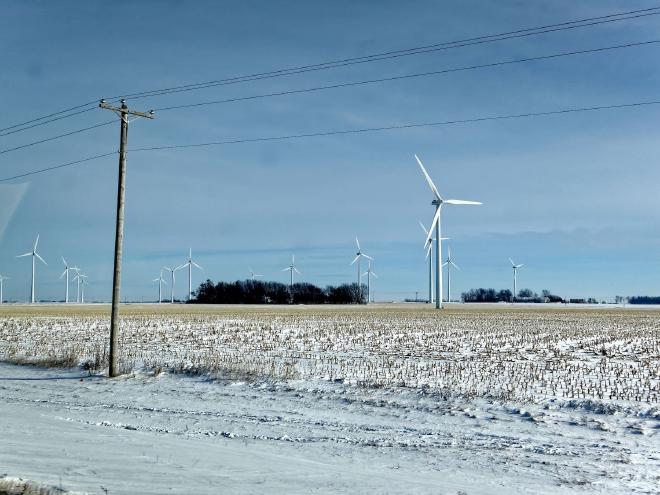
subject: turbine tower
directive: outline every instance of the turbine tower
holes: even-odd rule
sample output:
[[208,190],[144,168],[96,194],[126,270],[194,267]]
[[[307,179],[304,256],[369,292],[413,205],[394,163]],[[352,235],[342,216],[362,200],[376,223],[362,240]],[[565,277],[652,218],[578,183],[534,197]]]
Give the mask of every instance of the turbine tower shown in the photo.
[[[165,267],[163,267],[163,269],[170,272],[171,274],[171,303],[175,302],[174,301],[174,297],[175,277],[175,272],[180,268],[186,265],[181,265],[183,266],[173,268]],[[162,276],[162,271],[161,273],[161,278]]]
[[189,276],[188,293],[188,301],[192,300],[192,265],[203,271],[202,267],[192,260],[192,252],[190,247],[189,253],[189,257],[187,261],[183,264],[176,268],[176,270],[188,267]]
[[516,265],[510,257],[509,260],[512,266],[513,272],[513,293],[512,302],[515,302],[515,300],[517,292],[517,270],[522,267],[524,266],[524,264],[520,264]]
[[161,269],[159,276],[159,277],[152,280],[154,282],[158,282],[158,300],[159,304],[162,303],[162,284],[168,285],[167,284],[163,278],[163,269]]
[[357,282],[359,298],[361,301],[362,297],[362,293],[361,278],[362,274],[360,268],[360,262],[363,257],[373,262],[373,258],[362,252],[358,238],[356,235],[355,239],[358,250],[355,257],[351,263],[351,266],[357,262]]
[[62,256],[63,265],[64,263],[65,268],[64,272],[61,274],[60,279],[66,276],[66,282],[65,299],[65,303],[69,303],[69,272],[76,269],[73,267],[69,267],[68,264],[64,258]]
[[371,276],[378,278],[377,274],[372,270],[371,265],[371,259],[368,263],[368,270],[361,275],[367,277],[367,287],[368,291],[367,298],[367,302],[368,304],[371,300],[371,296],[370,283]]
[[448,246],[448,256],[445,262],[442,266],[447,266],[447,297],[446,301],[451,303],[451,266],[459,270],[461,269],[453,262],[451,255],[451,251]]
[[297,268],[295,265],[295,258],[293,254],[292,256],[292,261],[290,265],[282,270],[283,271],[290,271],[290,294],[292,295],[293,278],[293,274],[294,270],[297,274],[301,275],[301,273]]
[[4,301],[3,296],[3,284],[4,280],[8,280],[10,278],[2,275],[0,275],[0,303],[1,305]]
[[35,258],[37,258],[46,265],[48,264],[43,260],[43,258],[36,252],[39,239],[39,234],[38,234],[34,244],[33,251],[17,256],[17,257],[21,257],[32,256],[32,268],[31,291],[31,303],[35,303]]
[[432,191],[435,197],[432,202],[432,205],[435,206],[435,213],[427,237],[427,241],[433,236],[432,232],[435,227],[436,249],[435,255],[436,275],[435,279],[436,285],[436,309],[442,309],[442,266],[440,261],[441,253],[441,209],[444,204],[455,205],[481,205],[481,202],[451,199],[443,199],[417,155],[414,155],[428,184]]

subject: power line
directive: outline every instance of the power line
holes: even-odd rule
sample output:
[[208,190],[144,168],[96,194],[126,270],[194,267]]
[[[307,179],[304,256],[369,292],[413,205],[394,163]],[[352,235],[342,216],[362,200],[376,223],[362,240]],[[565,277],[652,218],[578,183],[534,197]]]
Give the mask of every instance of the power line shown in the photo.
[[[297,74],[383,60],[438,51],[523,37],[585,27],[660,14],[656,12],[660,7],[646,9],[559,23],[507,32],[433,44],[393,51],[314,64],[253,74],[184,85],[117,96],[112,98],[145,98],[226,85]],[[615,18],[613,17],[628,16],[628,17]]]
[[108,122],[101,123],[73,131],[32,142],[21,145],[11,148],[0,150],[0,155],[8,153],[14,151],[30,147],[36,145],[51,141],[83,132],[89,130],[95,129],[104,126],[109,125],[115,121],[106,121]]
[[[660,6],[617,13],[603,16],[599,16],[529,28],[525,28],[506,32],[426,45],[350,58],[339,59],[315,64],[286,68],[240,76],[151,90],[108,97],[108,100],[123,98],[143,98],[185,91],[190,91],[228,84],[232,84],[288,75],[292,75],[315,70],[322,70],[410,55],[471,45],[553,32],[633,19],[659,14]],[[26,130],[58,120],[76,115],[94,109],[94,107],[46,121],[51,117],[96,104],[95,100],[90,102],[75,106],[4,128],[0,128],[0,133],[11,129],[12,132],[0,134],[2,136]],[[28,124],[34,124],[27,127],[22,127]]]
[[619,45],[575,51],[504,61],[425,72],[397,76],[350,82],[293,90],[269,93],[240,97],[164,107],[154,109],[154,111],[164,111],[243,101],[278,96],[297,94],[369,84],[414,78],[432,76],[456,72],[495,67],[520,63],[545,60],[570,56],[593,53],[660,43],[660,39]]
[[348,134],[426,127],[452,125],[490,121],[516,119],[593,111],[634,107],[660,104],[660,100],[623,104],[573,108],[550,111],[482,117],[467,119],[449,120],[445,121],[405,124],[357,129],[326,131],[279,136],[251,138],[180,145],[169,145],[139,148],[129,150],[129,152],[149,151],[188,148],[249,143],[256,142],[275,141]]
[[74,165],[83,163],[98,159],[109,156],[118,154],[114,151],[108,153],[92,156],[74,161],[69,162],[53,166],[48,167],[41,169],[20,174],[10,177],[0,179],[0,182],[5,182],[34,175],[67,167]]
[[[508,120],[555,115],[562,115],[585,112],[648,106],[660,104],[660,100],[619,104],[615,104],[585,107],[577,107],[557,110],[472,118],[433,122],[402,124],[386,126],[343,130],[326,131],[278,136],[251,138],[176,145],[168,145],[130,149],[127,152],[136,152],[205,147],[259,142],[278,141],[349,134],[356,134],[392,130],[440,126],[445,126],[503,120]],[[111,152],[75,161],[27,172],[17,175],[0,179],[0,182],[4,182],[62,168],[116,154],[116,152]]]
[[[323,86],[278,92],[202,102],[158,108],[154,111],[165,111],[244,101],[279,96],[308,93],[326,90],[407,79],[432,76],[464,71],[496,67],[520,63],[545,60],[578,55],[603,52],[611,50],[656,44],[660,43],[660,39],[619,45],[560,53],[534,57],[454,68],[411,74],[359,81],[349,82]],[[112,121],[73,131],[0,151],[0,155],[10,152],[75,134],[110,124]]]

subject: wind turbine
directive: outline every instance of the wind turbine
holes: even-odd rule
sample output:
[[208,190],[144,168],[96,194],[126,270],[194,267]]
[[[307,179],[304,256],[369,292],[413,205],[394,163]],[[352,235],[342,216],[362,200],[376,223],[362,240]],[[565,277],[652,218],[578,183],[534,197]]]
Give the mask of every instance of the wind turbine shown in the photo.
[[21,257],[32,256],[32,268],[31,291],[31,303],[35,303],[35,258],[37,258],[46,265],[47,264],[43,259],[36,251],[39,239],[39,234],[38,234],[32,251],[18,256],[16,257]]
[[257,274],[253,271],[251,267],[248,267],[249,270],[250,280],[254,281],[255,279],[256,278],[263,277],[263,275]]
[[358,250],[355,257],[351,263],[351,266],[357,262],[357,279],[358,291],[360,299],[362,298],[361,274],[360,265],[361,258],[363,257],[373,262],[373,258],[362,252],[358,238],[356,235],[355,239]]
[[513,272],[513,295],[512,302],[514,302],[516,297],[517,285],[517,270],[525,265],[523,264],[516,265],[510,257],[509,260],[512,266]]
[[448,246],[448,256],[445,262],[442,266],[447,266],[447,302],[451,302],[451,266],[459,270],[461,269],[453,262],[451,255],[451,251]]
[[187,261],[183,264],[176,268],[176,270],[181,269],[187,266],[189,274],[189,282],[188,301],[192,300],[192,265],[203,271],[202,267],[192,260],[192,252],[190,247],[189,253],[189,257]]
[[3,297],[3,284],[4,280],[8,280],[10,278],[2,275],[0,275],[0,304],[2,304],[4,300]]
[[[183,266],[173,268],[165,267],[163,267],[163,269],[170,272],[171,274],[171,303],[175,302],[174,301],[174,297],[175,277],[175,272],[179,269],[186,265],[181,265]],[[161,278],[162,276],[162,271],[161,273]]]
[[[76,302],[84,303],[84,286],[87,282],[84,280],[88,277],[82,273],[76,266],[71,269],[76,271],[74,278],[77,282],[77,293]],[[81,284],[83,285],[81,293]]]
[[292,294],[293,278],[293,274],[294,270],[297,274],[301,275],[301,273],[297,268],[295,265],[295,258],[293,254],[292,256],[292,261],[290,265],[282,270],[283,271],[290,271],[290,293]]
[[442,266],[440,262],[441,250],[441,209],[444,204],[457,205],[481,205],[481,202],[451,199],[443,199],[417,155],[414,155],[429,186],[435,197],[431,204],[435,207],[435,213],[427,237],[427,241],[433,236],[432,232],[435,227],[436,249],[435,255],[436,273],[436,309],[442,309]]
[[370,282],[371,276],[378,278],[377,274],[372,270],[371,265],[371,259],[368,263],[368,268],[366,272],[361,275],[367,277],[367,285],[368,293],[367,302],[368,304],[371,300]]
[[158,278],[151,280],[154,282],[158,282],[158,295],[159,303],[162,303],[162,286],[163,282],[166,286],[167,284],[163,278],[163,269],[161,269],[160,273]]
[[65,299],[65,303],[69,303],[69,272],[77,269],[74,267],[69,267],[68,264],[64,258],[62,256],[62,260],[65,267],[64,271],[59,278],[61,279],[62,277],[66,276],[66,284]]

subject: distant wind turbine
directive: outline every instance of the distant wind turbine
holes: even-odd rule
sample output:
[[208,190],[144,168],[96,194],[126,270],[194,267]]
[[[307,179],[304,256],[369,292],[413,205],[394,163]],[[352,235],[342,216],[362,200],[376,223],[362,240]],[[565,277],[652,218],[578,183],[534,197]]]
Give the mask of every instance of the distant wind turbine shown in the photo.
[[34,244],[33,250],[24,254],[16,256],[21,257],[32,256],[32,268],[31,291],[31,303],[35,303],[35,258],[37,258],[46,265],[48,264],[43,260],[43,258],[36,252],[39,239],[39,234],[38,234]]
[[447,302],[451,302],[451,266],[459,270],[461,269],[453,262],[451,255],[451,251],[448,246],[448,256],[445,262],[442,266],[447,266]]
[[371,276],[378,278],[377,274],[372,270],[371,265],[371,259],[368,263],[368,270],[361,275],[367,277],[367,287],[368,291],[367,298],[367,303],[371,301],[371,293],[370,286],[371,288],[370,282]]
[[435,206],[435,214],[429,230],[427,241],[433,236],[433,230],[435,227],[436,249],[435,255],[436,273],[436,309],[442,309],[442,266],[440,261],[441,253],[441,212],[443,204],[456,205],[481,205],[481,202],[451,199],[443,199],[427,172],[418,156],[414,155],[428,184],[434,195],[432,205]]
[[250,280],[254,281],[256,277],[257,278],[263,277],[263,275],[257,274],[253,271],[251,267],[248,267],[249,271]]
[[192,252],[190,247],[189,253],[189,257],[187,261],[183,264],[176,268],[176,270],[188,267],[189,282],[188,287],[188,301],[192,300],[192,265],[201,270],[204,270],[201,266],[192,260]]
[[65,299],[65,303],[69,303],[69,272],[73,270],[74,271],[75,271],[75,267],[69,267],[68,264],[64,258],[62,256],[63,265],[64,263],[65,268],[64,272],[61,274],[60,279],[66,276],[66,284]]
[[[77,281],[77,291],[76,302],[80,303],[84,303],[84,286],[87,282],[86,281],[87,276],[83,274],[77,267],[71,268],[77,272],[73,279]],[[80,289],[82,284],[82,290]]]
[[509,260],[512,266],[513,272],[513,296],[512,301],[515,301],[516,296],[517,292],[517,270],[524,266],[524,264],[520,264],[516,265],[510,257]]
[[183,266],[173,268],[167,267],[163,267],[163,269],[171,273],[171,303],[175,302],[174,301],[174,297],[175,277],[175,272],[179,269],[186,265],[181,265]]
[[2,304],[4,300],[3,297],[3,284],[4,280],[8,280],[10,278],[2,275],[0,275],[0,304]]
[[358,293],[361,300],[362,297],[361,273],[360,266],[360,262],[363,257],[373,262],[373,258],[366,254],[362,252],[358,238],[356,235],[355,239],[358,250],[355,257],[351,263],[351,266],[357,262],[357,277]]
[[292,294],[293,279],[293,275],[294,271],[298,274],[301,275],[301,273],[297,268],[295,264],[295,257],[296,256],[292,255],[292,261],[290,265],[282,270],[283,271],[289,271],[290,273],[290,293]]
[[158,302],[162,304],[162,284],[168,285],[167,284],[163,278],[163,269],[161,269],[159,276],[159,277],[152,280],[154,282],[158,282]]

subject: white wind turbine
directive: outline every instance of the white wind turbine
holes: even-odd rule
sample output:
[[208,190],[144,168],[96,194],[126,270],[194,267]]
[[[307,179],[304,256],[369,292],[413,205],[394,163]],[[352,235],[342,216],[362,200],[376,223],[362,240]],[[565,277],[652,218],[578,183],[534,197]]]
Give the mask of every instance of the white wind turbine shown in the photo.
[[250,280],[254,281],[256,277],[257,278],[263,277],[263,275],[259,274],[257,274],[253,271],[251,267],[248,267],[249,271]]
[[441,250],[441,212],[443,204],[456,205],[481,205],[481,202],[451,199],[443,199],[417,155],[414,155],[425,177],[427,182],[435,197],[432,202],[432,205],[435,206],[435,214],[429,230],[427,241],[432,237],[434,228],[435,228],[436,248],[435,256],[436,272],[436,309],[442,309],[442,266],[440,262]]
[[153,279],[152,282],[158,282],[158,302],[162,304],[162,284],[163,284],[167,285],[166,281],[163,278],[163,269],[161,269],[160,273],[158,278]]
[[65,303],[69,303],[69,273],[70,271],[74,271],[78,270],[74,267],[69,267],[68,264],[64,258],[62,256],[62,260],[65,267],[65,269],[59,278],[61,279],[62,278],[66,276],[66,284],[65,299]]
[[43,259],[36,251],[39,239],[39,234],[38,234],[32,251],[18,256],[16,257],[21,257],[32,256],[32,268],[31,291],[31,303],[35,303],[35,258],[37,258],[46,265],[47,264]]
[[[84,286],[87,282],[86,281],[87,275],[82,274],[78,267],[73,267],[71,268],[77,272],[73,279],[77,281],[77,291],[76,302],[80,303],[84,303]],[[80,289],[82,284],[82,290]]]
[[513,272],[513,293],[512,302],[514,302],[516,297],[517,291],[517,270],[524,266],[524,264],[520,264],[516,265],[510,257],[509,260],[512,266]]
[[362,274],[363,278],[365,275],[367,278],[367,287],[368,291],[367,298],[367,302],[368,304],[371,300],[371,293],[370,286],[371,288],[370,282],[371,276],[378,278],[377,274],[372,270],[371,265],[371,259],[368,263],[368,267],[367,271]]
[[194,266],[201,270],[204,270],[201,266],[192,260],[192,252],[190,247],[189,253],[189,257],[187,261],[183,264],[176,268],[176,270],[188,267],[189,282],[188,287],[188,301],[192,300],[192,266]]
[[0,275],[0,303],[1,305],[4,301],[3,296],[3,284],[4,280],[8,280],[10,278],[2,275]]
[[373,258],[366,254],[362,252],[358,238],[356,235],[355,239],[358,250],[355,257],[351,263],[351,266],[357,262],[357,278],[358,292],[361,300],[362,296],[361,275],[360,264],[361,258],[365,258],[373,262]]
[[447,302],[451,302],[451,266],[459,270],[461,269],[453,262],[451,255],[451,251],[448,246],[448,256],[446,260],[442,266],[447,266]]
[[[179,269],[186,265],[184,265],[177,267],[173,268],[167,267],[163,267],[163,269],[171,273],[171,303],[175,302],[174,301],[174,297],[175,277],[175,272]],[[161,278],[162,276],[162,271],[161,273]]]
[[301,273],[297,268],[295,264],[295,257],[296,256],[292,255],[292,261],[290,265],[282,270],[283,271],[289,271],[290,273],[290,293],[292,294],[293,279],[293,275],[294,271],[298,274],[301,275]]

